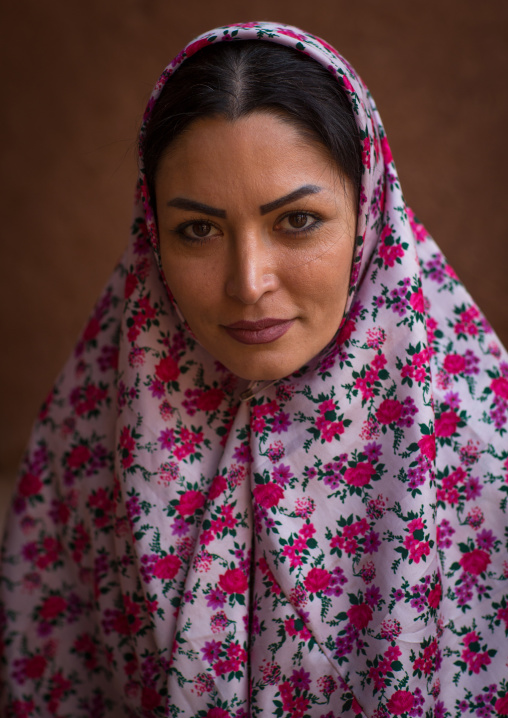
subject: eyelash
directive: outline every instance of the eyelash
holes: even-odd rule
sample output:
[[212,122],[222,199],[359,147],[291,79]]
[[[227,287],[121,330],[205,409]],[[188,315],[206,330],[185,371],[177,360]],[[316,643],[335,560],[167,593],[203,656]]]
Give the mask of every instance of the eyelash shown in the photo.
[[323,219],[317,215],[307,211],[295,210],[291,210],[278,219],[274,226],[280,225],[283,220],[289,217],[297,215],[303,215],[314,220],[311,224],[301,229],[283,230],[286,235],[292,236],[305,237],[320,227],[323,223]]
[[177,226],[173,232],[187,242],[191,244],[197,244],[201,245],[204,244],[212,239],[212,237],[191,237],[184,233],[187,228],[197,224],[207,225],[211,228],[221,231],[220,228],[208,220],[205,220],[201,218],[195,218],[197,219],[190,220]]
[[[286,236],[299,237],[306,237],[321,226],[324,220],[316,214],[301,210],[291,210],[277,219],[274,225],[274,228],[280,225],[283,221],[289,217],[297,215],[304,215],[314,221],[310,225],[300,229],[289,230],[287,229],[282,230]],[[200,218],[196,218],[188,221],[177,226],[173,231],[177,235],[190,244],[197,244],[201,245],[210,241],[216,235],[201,237],[190,237],[184,232],[187,228],[197,224],[207,225],[221,232],[220,228],[211,221]]]

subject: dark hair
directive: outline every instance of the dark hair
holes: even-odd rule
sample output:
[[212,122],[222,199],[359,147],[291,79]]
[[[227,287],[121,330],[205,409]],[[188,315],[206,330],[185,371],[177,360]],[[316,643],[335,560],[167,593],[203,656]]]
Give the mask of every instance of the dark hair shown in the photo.
[[222,116],[229,120],[234,120],[258,110],[269,111],[290,122],[311,140],[321,142],[345,176],[352,181],[358,198],[362,171],[360,139],[352,108],[346,94],[333,74],[317,62],[293,48],[264,41],[244,40],[211,44],[202,49],[183,63],[165,85],[152,111],[141,145],[148,188],[153,204],[155,200],[154,185],[159,162],[168,146],[196,119],[208,116]]

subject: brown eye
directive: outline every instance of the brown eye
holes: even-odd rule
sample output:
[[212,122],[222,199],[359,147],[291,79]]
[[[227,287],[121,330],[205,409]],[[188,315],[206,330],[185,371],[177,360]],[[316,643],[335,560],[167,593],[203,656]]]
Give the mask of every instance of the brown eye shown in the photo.
[[291,227],[295,229],[299,229],[303,228],[306,224],[308,220],[308,215],[304,213],[295,213],[288,216],[288,221]]
[[210,222],[205,220],[196,220],[178,226],[174,231],[178,235],[184,240],[192,244],[192,243],[201,244],[207,241],[221,236],[221,230],[217,226]]
[[205,237],[210,233],[211,227],[210,223],[202,222],[197,223],[193,223],[191,226],[193,234],[197,237],[201,238]]
[[295,211],[287,214],[280,218],[273,228],[288,235],[304,237],[311,232],[319,228],[323,222],[320,217],[305,211]]

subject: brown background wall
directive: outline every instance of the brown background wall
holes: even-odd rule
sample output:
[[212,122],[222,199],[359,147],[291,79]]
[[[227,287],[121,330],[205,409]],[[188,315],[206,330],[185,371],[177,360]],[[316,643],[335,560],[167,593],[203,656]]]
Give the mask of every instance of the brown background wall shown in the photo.
[[430,229],[506,344],[508,340],[507,209],[508,51],[508,3],[504,0],[434,0],[406,2],[399,0],[305,0],[235,0],[18,0],[4,4],[0,19],[3,35],[0,45],[2,73],[1,156],[4,171],[1,198],[1,384],[0,469],[6,477],[14,472],[34,415],[57,374],[127,239],[136,169],[134,144],[144,105],[161,69],[191,37],[216,25],[248,19],[272,19],[298,25],[324,37],[342,51],[368,83],[381,111],[408,201]]

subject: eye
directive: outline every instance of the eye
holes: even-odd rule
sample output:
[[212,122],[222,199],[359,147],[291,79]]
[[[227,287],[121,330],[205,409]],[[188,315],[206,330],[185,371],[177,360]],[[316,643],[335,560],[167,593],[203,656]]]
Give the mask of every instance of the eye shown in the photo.
[[176,228],[176,232],[185,239],[198,241],[199,240],[206,240],[221,234],[220,230],[210,222],[202,220],[196,220],[181,225]]
[[288,233],[305,233],[318,227],[321,222],[317,216],[305,212],[295,211],[287,214],[280,219],[278,221],[275,226],[276,229],[281,229]]

